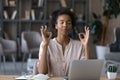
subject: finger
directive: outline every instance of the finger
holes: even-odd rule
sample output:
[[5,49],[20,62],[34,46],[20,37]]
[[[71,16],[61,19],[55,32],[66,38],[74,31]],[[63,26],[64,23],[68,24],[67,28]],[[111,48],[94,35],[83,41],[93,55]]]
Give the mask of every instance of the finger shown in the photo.
[[87,27],[87,30],[89,30],[89,27]]
[[86,25],[84,28],[86,33],[87,27]]
[[41,26],[40,30],[41,34],[43,32],[43,28],[45,27]]
[[40,33],[42,30],[42,25],[40,28]]
[[89,27],[87,27],[86,29],[88,32],[89,28]]
[[44,31],[44,27],[42,25],[40,30],[41,32],[42,38],[44,38],[44,34],[45,36]]
[[89,31],[89,27],[85,26],[85,33],[86,35]]
[[41,26],[40,31],[43,32],[43,26]]
[[86,34],[88,35],[90,31],[89,28],[90,27],[87,27]]
[[44,29],[44,26],[41,26],[41,29]]
[[49,39],[53,38],[52,37],[52,32],[49,32]]
[[89,27],[85,26],[85,33],[88,29],[89,31]]
[[89,29],[86,34],[87,38],[89,38]]
[[45,24],[44,31],[48,30],[47,29],[47,26]]
[[84,33],[79,33],[79,38],[82,39],[86,36],[85,35]]
[[87,29],[86,33],[85,37],[86,35],[86,40],[88,40],[89,36],[89,31],[91,30]]

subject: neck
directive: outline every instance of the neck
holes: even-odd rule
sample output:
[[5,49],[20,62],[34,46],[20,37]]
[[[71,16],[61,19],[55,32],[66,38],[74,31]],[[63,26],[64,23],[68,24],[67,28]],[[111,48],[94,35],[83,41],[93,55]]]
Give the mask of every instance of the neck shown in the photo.
[[63,52],[63,56],[64,55],[64,51],[67,44],[68,45],[70,41],[70,38],[67,36],[62,37],[64,36],[57,36],[57,38],[56,39],[59,44],[61,44]]
[[70,39],[68,36],[62,36],[58,37],[57,35],[57,38],[56,38],[59,44],[60,43],[62,45],[67,45],[69,43]]

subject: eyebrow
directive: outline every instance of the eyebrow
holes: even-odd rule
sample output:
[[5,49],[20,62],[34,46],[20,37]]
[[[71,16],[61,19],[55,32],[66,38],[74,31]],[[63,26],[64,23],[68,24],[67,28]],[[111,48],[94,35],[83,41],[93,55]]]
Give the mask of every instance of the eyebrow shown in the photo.
[[[65,20],[61,20],[59,21],[63,21]],[[73,20],[69,20],[67,21],[71,21]]]

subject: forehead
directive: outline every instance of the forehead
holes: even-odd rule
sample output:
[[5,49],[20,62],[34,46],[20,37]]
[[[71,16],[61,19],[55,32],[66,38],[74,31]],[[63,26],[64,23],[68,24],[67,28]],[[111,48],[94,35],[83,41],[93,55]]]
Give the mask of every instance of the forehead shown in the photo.
[[57,20],[64,21],[71,21],[71,17],[70,16],[66,14],[61,14],[63,15],[59,15],[57,19]]

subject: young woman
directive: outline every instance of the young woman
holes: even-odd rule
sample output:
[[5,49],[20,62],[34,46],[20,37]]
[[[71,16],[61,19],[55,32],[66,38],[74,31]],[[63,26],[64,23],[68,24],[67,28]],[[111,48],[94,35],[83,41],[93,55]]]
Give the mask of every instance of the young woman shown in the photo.
[[51,16],[51,23],[53,27],[57,30],[57,37],[56,37],[52,39],[52,34],[51,32],[47,32],[47,26],[42,26],[40,30],[41,31],[42,39],[43,40],[40,46],[39,55],[39,61],[38,68],[38,72],[44,74],[49,74],[49,76],[57,76],[61,77],[69,75],[68,74],[69,67],[72,61],[75,60],[87,59],[89,58],[88,47],[89,32],[89,28],[87,27],[85,27],[85,33],[79,33],[79,40],[75,40],[69,37],[69,34],[74,26],[75,26],[76,18],[75,14],[71,11],[68,9],[63,9],[65,8],[61,9],[60,9],[53,12]]

